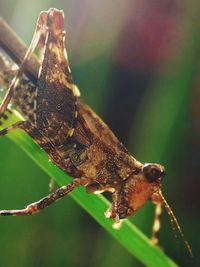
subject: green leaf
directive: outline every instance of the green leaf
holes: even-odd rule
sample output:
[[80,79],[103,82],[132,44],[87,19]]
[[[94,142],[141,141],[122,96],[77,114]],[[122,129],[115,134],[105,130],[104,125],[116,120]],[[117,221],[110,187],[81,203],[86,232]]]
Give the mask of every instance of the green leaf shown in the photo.
[[[169,258],[158,248],[152,245],[152,244],[148,238],[128,220],[125,220],[120,230],[114,230],[112,227],[113,221],[105,218],[104,214],[110,204],[102,195],[88,194],[86,193],[84,187],[77,189],[69,195],[81,206],[101,225],[117,240],[121,243],[121,245],[129,251],[133,255],[143,263],[147,266],[160,266],[164,267],[173,266],[178,266]],[[72,179],[68,176],[56,166],[49,162],[48,157],[44,151],[27,135],[22,131],[17,129],[7,135],[7,136],[25,151],[33,161],[45,171],[49,176],[53,177],[59,185],[63,185],[68,183]],[[4,128],[23,118],[17,112],[13,112],[13,114],[8,114],[9,118],[3,126]]]

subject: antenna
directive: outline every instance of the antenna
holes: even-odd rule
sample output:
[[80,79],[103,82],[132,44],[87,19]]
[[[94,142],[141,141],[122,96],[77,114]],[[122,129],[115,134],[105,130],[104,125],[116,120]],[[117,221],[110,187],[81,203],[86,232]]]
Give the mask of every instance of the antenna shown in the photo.
[[164,197],[161,191],[158,192],[165,207],[169,217],[172,224],[172,227],[174,231],[177,229],[184,242],[191,257],[193,257],[193,254],[192,249],[190,245],[187,240],[186,240],[182,230],[173,212],[171,208]]

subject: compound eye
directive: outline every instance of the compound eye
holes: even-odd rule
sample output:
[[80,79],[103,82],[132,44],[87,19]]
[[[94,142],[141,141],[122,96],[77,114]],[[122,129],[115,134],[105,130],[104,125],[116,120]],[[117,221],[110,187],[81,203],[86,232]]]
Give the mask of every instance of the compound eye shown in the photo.
[[150,164],[145,164],[143,168],[143,172],[146,178],[149,182],[154,182],[158,180],[160,178],[164,176],[165,172],[164,168],[162,168],[156,165]]

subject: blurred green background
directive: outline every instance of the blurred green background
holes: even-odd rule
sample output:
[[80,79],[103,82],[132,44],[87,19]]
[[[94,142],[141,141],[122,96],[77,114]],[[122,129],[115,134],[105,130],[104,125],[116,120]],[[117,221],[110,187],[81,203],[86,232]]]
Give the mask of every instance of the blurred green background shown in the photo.
[[[0,1],[0,15],[5,18],[24,41],[29,45],[39,12],[52,7],[63,9],[65,13],[67,34],[66,41],[68,54],[74,79],[80,88],[84,100],[104,119],[137,159],[143,162],[157,162],[167,167],[167,174],[164,180],[163,191],[166,198],[171,205],[194,252],[194,259],[190,259],[181,240],[176,241],[167,215],[163,214],[160,243],[164,250],[181,266],[200,266],[199,251],[200,244],[198,237],[200,220],[199,205],[200,176],[199,172],[200,158],[200,123],[200,96],[199,67],[200,51],[199,16],[200,4],[196,1],[149,0],[101,1],[82,0],[54,1],[13,1]],[[67,197],[50,208],[35,216],[12,218],[0,218],[0,257],[2,266],[79,266],[109,267],[114,266],[142,266],[70,198]],[[0,141],[0,209],[19,208],[48,194],[49,177],[36,165],[13,143],[4,136]],[[150,202],[130,220],[150,237],[154,207]]]

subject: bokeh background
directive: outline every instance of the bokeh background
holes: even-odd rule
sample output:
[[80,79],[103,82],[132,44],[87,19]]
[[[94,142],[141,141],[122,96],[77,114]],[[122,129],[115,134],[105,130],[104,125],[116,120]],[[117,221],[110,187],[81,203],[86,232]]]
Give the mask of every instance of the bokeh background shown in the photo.
[[[137,159],[143,162],[157,162],[166,166],[167,172],[163,186],[164,195],[171,205],[194,252],[194,259],[190,259],[182,241],[176,241],[167,215],[163,214],[160,242],[164,250],[181,266],[200,266],[199,253],[200,244],[199,240],[200,220],[199,212],[200,178],[199,168],[200,164],[200,81],[199,74],[200,52],[200,5],[198,1],[176,0],[132,0],[116,1],[104,0],[98,1],[86,0],[50,1],[0,0],[0,14],[27,44],[30,42],[39,12],[53,6],[65,11],[67,36],[66,41],[68,54],[74,79],[80,88],[83,98],[109,125],[120,139]],[[0,218],[0,261],[2,266],[38,266],[103,267],[142,266],[69,197],[67,197],[50,208],[32,217]],[[36,165],[13,143],[4,136],[0,141],[0,208],[19,208],[48,194],[49,177]],[[150,237],[154,208],[153,204],[148,204],[130,219],[144,232]]]

